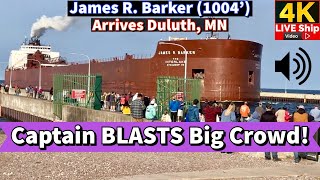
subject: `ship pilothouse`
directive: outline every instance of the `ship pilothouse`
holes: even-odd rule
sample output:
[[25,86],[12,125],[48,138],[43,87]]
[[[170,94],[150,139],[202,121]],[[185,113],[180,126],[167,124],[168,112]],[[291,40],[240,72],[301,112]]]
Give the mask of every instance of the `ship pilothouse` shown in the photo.
[[21,46],[19,50],[12,50],[10,55],[8,69],[12,70],[19,69],[26,69],[31,67],[35,65],[35,63],[38,67],[40,63],[42,67],[48,64],[61,64],[61,62],[60,53],[51,51],[51,46],[43,45],[42,45],[40,41],[41,40],[36,37],[32,37],[28,42],[27,37],[24,42]]

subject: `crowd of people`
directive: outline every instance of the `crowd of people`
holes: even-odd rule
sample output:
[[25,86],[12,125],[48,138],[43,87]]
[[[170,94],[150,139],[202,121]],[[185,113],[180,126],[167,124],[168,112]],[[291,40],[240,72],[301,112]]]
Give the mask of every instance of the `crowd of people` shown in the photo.
[[[277,109],[273,108],[271,104],[266,104],[264,107],[261,102],[255,109],[252,114],[247,102],[245,102],[240,106],[236,107],[235,103],[231,102],[226,106],[216,101],[209,101],[205,100],[200,103],[198,99],[194,99],[191,105],[187,106],[183,100],[182,96],[173,96],[171,100],[168,103],[167,111],[165,107],[163,115],[159,117],[157,116],[158,106],[154,97],[150,98],[139,93],[134,94],[130,93],[121,95],[114,92],[106,93],[106,92],[101,95],[101,110],[108,110],[112,112],[120,112],[126,115],[131,115],[135,122],[143,122],[145,119],[151,121],[174,122],[253,122],[320,122],[320,110],[318,105],[315,105],[313,109],[308,113],[303,105],[299,105],[294,112],[291,112],[285,107]],[[41,98],[43,91],[37,87],[28,86],[25,90],[28,98]],[[277,152],[265,152],[265,159],[268,160],[280,161]],[[295,163],[299,163],[301,159],[306,157],[306,153],[300,152],[294,152]],[[17,86],[14,87],[15,95],[19,95],[21,93],[21,89]],[[4,89],[5,93],[9,93],[9,85],[1,85]],[[51,88],[50,95],[52,98],[53,92],[53,88]]]
[[[42,88],[38,88],[38,86],[32,87],[34,86],[29,85],[29,86],[25,88],[25,91],[26,97],[37,99],[46,99],[45,95],[44,94],[44,90]],[[9,85],[7,85],[1,84],[0,87],[1,90],[4,89],[4,93],[9,94],[10,89]],[[21,93],[21,88],[17,85],[15,86],[14,87],[14,95],[19,96],[22,92]],[[53,93],[53,86],[50,90],[49,94],[49,98],[48,96],[47,99],[52,101]]]
[[[4,90],[5,95],[6,94],[9,94],[10,89],[9,85],[7,85],[1,84],[0,87],[0,92],[2,92],[2,86]],[[18,96],[21,94],[21,88],[19,86],[15,86],[14,89],[14,93],[17,97]]]
[[[144,97],[143,95],[137,93],[133,97],[131,93],[124,95],[120,95],[113,92],[111,93],[104,93],[102,105],[103,109],[108,109],[111,111],[118,111],[124,114],[131,115],[135,122],[141,122],[145,119],[153,121],[158,120],[164,122],[250,122],[314,122],[320,122],[320,113],[319,106],[315,105],[313,109],[308,113],[303,105],[298,106],[295,112],[291,112],[285,107],[277,109],[273,108],[271,104],[266,104],[264,107],[261,102],[255,109],[252,115],[247,102],[238,107],[232,102],[225,108],[221,103],[219,104],[215,101],[205,101],[200,103],[198,99],[194,99],[192,105],[186,107],[186,105],[182,98],[174,96],[169,102],[168,106],[168,110],[165,110],[160,119],[157,118],[157,106],[155,98]],[[265,159],[267,160],[282,161],[278,157],[278,152],[265,152]],[[302,158],[306,158],[306,153],[302,152],[294,152],[294,162],[299,163]]]
[[112,112],[121,112],[126,115],[131,115],[134,119],[134,120],[138,122],[142,122],[144,118],[148,119],[149,120],[156,120],[157,118],[156,114],[157,110],[157,105],[155,102],[155,97],[151,98],[143,95],[139,93],[134,94],[134,96],[130,91],[128,94],[124,94],[120,95],[120,94],[113,92],[109,92],[111,93],[104,92],[101,97],[101,109],[104,110],[108,110]]
[[25,88],[25,89],[27,96],[28,97],[32,98],[36,98],[40,99],[43,98],[43,91],[40,87],[39,89],[38,86],[32,87],[34,86],[29,85],[29,86]]
[[[271,104],[267,104],[264,109],[261,103],[259,105],[251,115],[250,113],[250,109],[246,101],[236,112],[236,107],[234,103],[230,103],[227,109],[223,110],[214,102],[210,102],[206,105],[205,103],[203,110],[201,110],[197,107],[198,101],[197,99],[193,101],[193,106],[189,108],[187,117],[189,117],[189,122],[200,122],[202,111],[205,118],[205,122],[216,122],[220,118],[220,122],[320,122],[320,113],[319,106],[315,105],[308,115],[303,105],[299,105],[296,110],[296,111],[291,114],[286,107],[279,108],[278,111],[274,109]],[[271,156],[274,161],[280,161],[277,152],[265,152],[265,160],[271,160]],[[294,152],[294,162],[298,164],[301,160],[301,158],[306,158],[306,152]],[[215,118],[216,117],[215,121],[211,121]],[[193,110],[197,108],[199,110]],[[193,117],[198,116],[195,118]]]
[[[101,104],[102,110],[108,110],[114,112],[122,112],[123,114],[130,115],[135,119],[140,121],[144,118],[148,120],[157,120],[165,122],[303,122],[320,121],[320,111],[318,106],[315,106],[308,115],[303,105],[298,106],[295,112],[290,113],[286,107],[278,108],[280,109],[271,108],[271,112],[266,111],[267,107],[263,107],[260,102],[252,114],[247,102],[238,107],[232,102],[225,106],[221,103],[218,104],[216,101],[205,101],[201,102],[197,99],[194,100],[192,105],[187,107],[181,96],[180,97],[174,96],[168,103],[168,107],[160,117],[157,117],[157,109],[156,99],[153,97],[151,98],[138,93],[134,94],[130,93],[121,95],[114,92],[108,93],[104,92],[101,98]],[[277,118],[275,120],[271,120],[267,113],[271,113]]]

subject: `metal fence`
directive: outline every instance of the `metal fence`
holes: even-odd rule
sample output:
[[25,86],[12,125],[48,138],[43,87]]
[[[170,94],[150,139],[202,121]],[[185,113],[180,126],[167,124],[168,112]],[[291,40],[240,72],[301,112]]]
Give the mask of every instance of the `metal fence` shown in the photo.
[[92,76],[73,74],[55,74],[53,80],[53,106],[54,114],[62,120],[62,106],[68,104],[66,105],[70,105],[82,107],[99,110],[101,109],[101,91],[102,75],[92,75]]
[[[201,84],[201,80],[197,79],[186,79],[178,77],[162,76],[161,76],[157,78],[157,108],[158,108],[157,112],[157,116],[159,119],[164,112],[164,111],[168,111],[169,113],[169,103],[171,99],[175,96],[177,98],[181,97],[186,99],[183,99],[186,104],[186,106],[191,105],[193,100],[196,99],[200,100]],[[185,91],[185,96],[184,94]]]

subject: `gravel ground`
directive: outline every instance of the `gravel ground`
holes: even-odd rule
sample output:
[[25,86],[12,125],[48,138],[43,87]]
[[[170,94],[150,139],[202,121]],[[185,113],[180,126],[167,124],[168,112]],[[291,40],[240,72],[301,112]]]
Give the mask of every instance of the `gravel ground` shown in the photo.
[[[320,178],[311,177],[307,176],[300,176],[298,177],[285,177],[273,178],[275,177],[267,178],[254,178],[254,180],[315,180]],[[238,179],[227,179],[230,180],[239,180],[240,178]]]
[[[285,159],[280,162],[266,161],[260,158],[255,158],[249,157],[245,154],[236,153],[232,154],[212,153],[1,153],[0,156],[1,167],[0,172],[0,179],[106,179],[124,176],[148,174],[154,174],[170,172],[177,172],[198,171],[220,169],[243,168],[284,167],[282,166],[301,166],[314,164],[315,162],[303,160],[299,165],[293,164],[293,159]],[[306,176],[296,177],[297,179],[313,179],[310,177]],[[2,143],[5,137],[5,134],[0,134],[0,143]],[[289,179],[287,178],[277,178],[280,179]],[[293,177],[290,179],[296,179]]]

